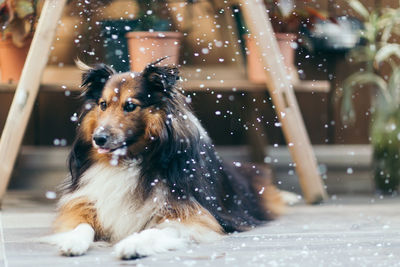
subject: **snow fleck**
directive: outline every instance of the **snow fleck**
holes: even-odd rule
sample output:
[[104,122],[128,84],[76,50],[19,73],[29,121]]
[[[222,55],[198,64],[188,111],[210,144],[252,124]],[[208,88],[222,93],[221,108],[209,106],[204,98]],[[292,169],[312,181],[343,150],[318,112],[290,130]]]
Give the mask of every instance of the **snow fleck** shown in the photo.
[[56,199],[57,195],[54,191],[48,191],[45,193],[45,197],[48,199]]
[[118,158],[113,158],[110,160],[110,164],[113,166],[117,166],[118,164]]
[[207,48],[202,48],[202,50],[201,50],[203,54],[208,54],[209,53],[209,49]]
[[239,162],[234,162],[234,164],[236,167],[240,167],[243,165]]
[[220,41],[215,41],[215,46],[218,47],[222,47],[223,43]]

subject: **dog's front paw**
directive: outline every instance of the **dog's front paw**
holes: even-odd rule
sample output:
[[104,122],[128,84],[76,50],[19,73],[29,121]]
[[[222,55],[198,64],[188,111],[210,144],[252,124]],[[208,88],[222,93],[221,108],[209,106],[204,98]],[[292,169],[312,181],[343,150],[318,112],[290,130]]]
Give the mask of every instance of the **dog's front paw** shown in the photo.
[[133,259],[145,256],[146,255],[140,255],[137,248],[139,243],[141,242],[137,239],[138,234],[134,234],[124,239],[115,245],[114,250],[117,257],[121,259]]
[[188,241],[182,238],[178,237],[174,231],[168,232],[167,228],[164,230],[154,229],[149,229],[143,231],[139,233],[134,234],[124,239],[115,245],[115,253],[118,258],[123,259],[133,259],[152,255],[165,252],[171,250],[183,248],[187,245]]
[[89,242],[75,235],[69,234],[71,235],[66,235],[61,239],[60,240],[57,245],[61,254],[65,256],[79,256],[85,254],[89,248],[91,242]]
[[66,232],[64,232],[49,236],[41,238],[40,242],[52,244],[58,247],[60,254],[67,256],[79,256],[85,254],[89,248],[93,241],[95,232],[91,226],[87,224],[80,224],[73,230]]

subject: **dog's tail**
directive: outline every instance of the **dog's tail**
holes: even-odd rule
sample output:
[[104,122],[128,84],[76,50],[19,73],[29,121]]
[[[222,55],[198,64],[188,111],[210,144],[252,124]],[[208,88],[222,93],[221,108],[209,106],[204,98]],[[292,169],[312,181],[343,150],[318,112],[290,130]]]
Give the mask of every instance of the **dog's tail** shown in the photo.
[[256,166],[252,165],[246,165],[242,168],[241,172],[247,177],[248,177],[252,187],[261,205],[271,218],[275,218],[282,214],[286,212],[288,205],[292,205],[298,202],[299,198],[296,194],[278,189],[273,183],[273,176],[272,171],[267,165],[261,164],[257,164]]

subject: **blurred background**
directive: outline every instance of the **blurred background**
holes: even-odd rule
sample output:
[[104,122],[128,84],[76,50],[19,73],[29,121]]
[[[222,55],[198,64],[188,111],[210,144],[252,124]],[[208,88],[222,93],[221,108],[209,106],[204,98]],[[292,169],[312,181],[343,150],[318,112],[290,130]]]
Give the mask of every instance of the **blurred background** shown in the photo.
[[[12,189],[29,188],[52,191],[67,174],[66,155],[75,135],[76,117],[80,105],[79,94],[80,71],[73,64],[77,58],[88,64],[103,62],[113,66],[117,71],[142,70],[144,62],[137,61],[149,53],[155,58],[166,55],[171,56],[168,60],[181,66],[182,86],[189,97],[194,110],[214,141],[222,157],[229,161],[263,162],[273,167],[276,184],[287,190],[300,192],[294,168],[273,105],[267,91],[260,58],[255,50],[257,43],[247,28],[241,12],[240,1],[195,1],[75,0],[69,2],[59,25],[40,90],[10,185]],[[400,177],[400,169],[397,165],[400,135],[397,131],[399,91],[398,59],[400,55],[397,36],[400,13],[398,1],[371,0],[355,1],[326,0],[294,1],[265,1],[289,77],[292,81],[303,118],[318,160],[320,172],[330,195],[379,192],[391,195],[396,194]],[[2,1],[0,3],[1,10],[2,38],[0,45],[0,132],[4,125],[18,79],[43,1]]]

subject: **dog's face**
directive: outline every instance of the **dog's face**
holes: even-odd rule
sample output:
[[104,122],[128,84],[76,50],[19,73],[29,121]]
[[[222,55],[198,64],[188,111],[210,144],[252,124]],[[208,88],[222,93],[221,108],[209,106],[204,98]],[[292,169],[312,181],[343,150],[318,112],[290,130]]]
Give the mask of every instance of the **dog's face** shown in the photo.
[[166,118],[166,113],[163,107],[164,100],[172,96],[178,73],[177,69],[168,67],[158,67],[150,64],[142,73],[128,73],[116,74],[111,68],[101,65],[96,68],[88,69],[83,77],[83,85],[87,87],[85,94],[87,101],[84,107],[89,110],[83,119],[81,125],[81,131],[86,142],[91,142],[93,147],[93,155],[98,159],[109,159],[113,153],[135,155],[142,151],[151,142],[159,138]]

